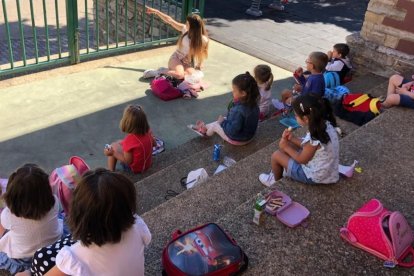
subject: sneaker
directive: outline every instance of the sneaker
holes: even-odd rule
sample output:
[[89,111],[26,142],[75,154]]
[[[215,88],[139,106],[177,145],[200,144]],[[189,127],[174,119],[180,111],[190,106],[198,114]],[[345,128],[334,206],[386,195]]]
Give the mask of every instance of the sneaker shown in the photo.
[[264,185],[268,187],[269,187],[273,186],[276,182],[273,172],[268,173],[270,174],[263,173],[259,175],[259,181]]
[[146,70],[145,70],[142,77],[145,78],[143,79],[153,78],[159,75],[159,71],[154,69],[148,69]]

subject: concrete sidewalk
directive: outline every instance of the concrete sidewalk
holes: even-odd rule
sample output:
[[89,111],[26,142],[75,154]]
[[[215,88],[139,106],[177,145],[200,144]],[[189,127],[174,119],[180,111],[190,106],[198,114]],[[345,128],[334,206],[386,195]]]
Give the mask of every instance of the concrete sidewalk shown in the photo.
[[[158,67],[166,64],[175,47],[166,47],[129,55],[130,60],[122,63],[111,63],[111,58],[106,65],[99,61],[99,68],[88,69],[88,63],[84,63],[85,69],[79,68],[77,73],[67,74],[60,68],[63,73],[57,74],[52,71],[40,73],[45,79],[28,82],[30,78],[38,79],[37,74],[22,78],[29,83],[3,88],[0,92],[0,100],[2,107],[0,138],[0,176],[5,177],[20,165],[26,162],[37,163],[49,171],[58,166],[65,165],[70,155],[80,155],[93,167],[106,166],[106,159],[102,152],[104,144],[124,137],[118,127],[124,107],[129,103],[137,103],[144,106],[154,133],[166,142],[167,149],[171,149],[195,137],[194,133],[187,129],[186,125],[194,122],[198,119],[209,121],[216,119],[219,114],[225,114],[227,105],[231,97],[230,91],[232,78],[238,74],[252,69],[263,61],[212,41],[210,47],[210,57],[205,66],[205,80],[211,84],[197,99],[188,101],[180,99],[169,102],[164,102],[153,96],[149,89],[149,82],[139,79],[145,69]],[[292,85],[291,73],[271,65],[275,78],[273,92],[275,97],[282,89]],[[46,76],[55,75],[51,79]]]
[[289,70],[293,70],[299,66],[303,66],[307,55],[313,51],[319,51],[326,52],[332,49],[333,44],[345,42],[345,37],[353,32],[360,31],[369,0],[363,0],[359,1],[351,0],[338,1],[334,0],[311,0],[289,1],[284,11],[275,11],[267,6],[274,0],[261,1],[261,8],[264,16],[256,17],[245,14],[252,2],[251,0],[234,0],[230,1],[210,0],[206,2],[205,15],[210,36],[220,42],[224,44]]

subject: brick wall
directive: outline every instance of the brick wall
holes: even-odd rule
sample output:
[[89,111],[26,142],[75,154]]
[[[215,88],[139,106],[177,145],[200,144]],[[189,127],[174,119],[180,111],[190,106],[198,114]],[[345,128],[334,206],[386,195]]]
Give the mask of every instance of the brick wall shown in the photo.
[[387,75],[397,72],[414,70],[414,0],[371,0],[366,11],[365,18],[361,32],[348,37],[347,41],[353,49],[353,61],[359,71],[370,71]]

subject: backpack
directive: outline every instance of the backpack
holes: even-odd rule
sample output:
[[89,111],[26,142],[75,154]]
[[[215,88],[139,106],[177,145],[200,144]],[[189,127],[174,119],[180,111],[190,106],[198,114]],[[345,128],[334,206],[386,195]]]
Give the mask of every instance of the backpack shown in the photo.
[[175,80],[170,77],[162,75],[158,77],[151,81],[151,89],[154,95],[161,99],[161,100],[168,101],[178,98],[182,97],[182,92],[177,88],[175,87],[178,85]]
[[172,235],[173,237],[163,250],[162,257],[163,275],[171,275],[175,276],[184,275],[208,275],[213,276],[227,275],[236,275],[246,270],[248,266],[248,257],[237,244],[235,240],[228,235],[221,227],[214,223],[210,223],[190,230],[184,233],[178,230]]
[[332,88],[325,88],[324,98],[329,99],[327,100],[333,104],[340,100],[341,100],[344,95],[349,94],[350,90],[345,86],[339,85],[341,86],[339,86]]
[[340,118],[354,123],[361,126],[368,122],[374,118],[380,113],[380,109],[381,103],[379,98],[375,98],[368,94],[356,93],[354,94],[345,94],[340,101],[337,102],[334,106],[334,113]]
[[327,71],[323,73],[325,84],[325,88],[334,88],[341,85],[340,81],[340,77],[338,73],[336,72],[331,71]]
[[49,177],[49,183],[52,189],[53,194],[57,196],[63,209],[65,214],[68,214],[69,210],[69,205],[72,198],[73,191],[80,180],[83,174],[90,169],[89,167],[82,158],[76,156],[72,156],[69,161],[69,165],[62,166],[53,170]]
[[[343,239],[352,245],[368,252],[384,260],[384,266],[389,267],[394,267],[398,265],[405,267],[414,267],[414,249],[412,245],[414,238],[413,232],[404,216],[398,211],[392,212],[383,207],[380,201],[376,199],[372,199],[349,218],[346,226],[340,229],[340,234]],[[403,262],[411,253],[412,257],[411,262]]]

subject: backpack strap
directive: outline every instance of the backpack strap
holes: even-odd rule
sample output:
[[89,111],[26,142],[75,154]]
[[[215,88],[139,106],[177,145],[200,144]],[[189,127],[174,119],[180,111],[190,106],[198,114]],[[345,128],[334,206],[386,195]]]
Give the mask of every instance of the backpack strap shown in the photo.
[[377,103],[379,102],[379,98],[373,98],[372,100],[371,98],[370,104],[370,108],[371,112],[375,114],[375,115],[379,115],[380,113],[379,108],[378,110]]
[[364,94],[355,99],[350,102],[349,101],[349,106],[351,106],[355,107],[360,105],[366,101],[367,100],[371,98],[368,94]]

